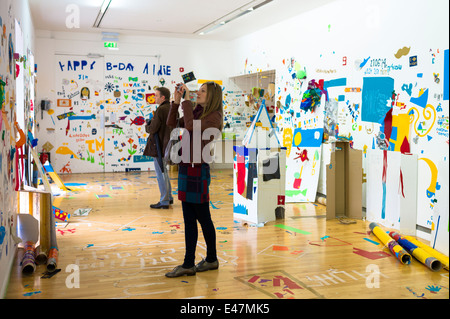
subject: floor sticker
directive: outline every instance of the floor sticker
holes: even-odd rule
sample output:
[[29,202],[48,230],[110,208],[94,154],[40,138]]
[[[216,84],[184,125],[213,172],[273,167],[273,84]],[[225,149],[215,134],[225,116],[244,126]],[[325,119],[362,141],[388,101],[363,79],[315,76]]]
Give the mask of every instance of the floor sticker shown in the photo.
[[292,276],[281,270],[267,272],[237,277],[235,279],[275,299],[311,299],[324,298],[320,294]]

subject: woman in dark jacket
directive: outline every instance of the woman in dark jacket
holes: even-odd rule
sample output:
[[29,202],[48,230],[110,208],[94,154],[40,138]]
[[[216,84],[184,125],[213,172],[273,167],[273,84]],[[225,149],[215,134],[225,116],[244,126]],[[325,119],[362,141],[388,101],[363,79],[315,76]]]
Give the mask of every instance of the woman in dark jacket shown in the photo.
[[[186,275],[194,275],[198,272],[217,269],[219,265],[216,250],[216,237],[215,228],[211,218],[209,203],[210,168],[208,163],[211,159],[209,147],[211,142],[216,136],[209,136],[205,141],[203,134],[205,130],[210,129],[218,133],[223,129],[222,87],[214,82],[207,82],[198,89],[196,107],[189,99],[189,91],[186,85],[181,84],[177,87],[167,120],[167,126],[175,127],[179,108],[182,96],[186,97],[181,105],[183,112],[183,118],[179,119],[179,126],[185,129],[190,134],[183,134],[182,138],[190,138],[189,150],[183,150],[189,152],[189,156],[182,157],[179,164],[178,185],[178,198],[182,203],[182,207],[185,226],[185,239],[186,249],[184,263],[176,267],[170,272],[165,275],[170,278]],[[207,257],[195,265],[195,253],[198,236],[197,220],[200,223],[207,247]],[[200,142],[195,136],[203,137]]]

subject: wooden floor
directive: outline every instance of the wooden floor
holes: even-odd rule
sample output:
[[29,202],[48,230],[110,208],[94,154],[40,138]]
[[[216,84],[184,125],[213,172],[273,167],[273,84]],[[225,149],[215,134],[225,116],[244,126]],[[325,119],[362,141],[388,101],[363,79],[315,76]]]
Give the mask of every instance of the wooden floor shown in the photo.
[[[369,232],[369,222],[360,220],[355,224],[342,224],[337,220],[325,220],[325,206],[309,203],[287,204],[285,219],[267,223],[264,227],[248,226],[232,217],[233,193],[232,170],[212,170],[211,197],[211,214],[217,230],[217,247],[220,266],[218,270],[199,273],[195,276],[169,279],[164,274],[183,262],[184,253],[184,227],[180,202],[176,199],[170,210],[154,210],[149,208],[149,204],[158,202],[159,193],[154,172],[95,174],[76,174],[60,176],[65,183],[85,183],[83,190],[56,197],[54,205],[71,214],[78,208],[93,208],[87,217],[71,217],[67,226],[57,226],[57,237],[59,249],[59,261],[57,267],[62,270],[51,278],[43,279],[44,265],[39,265],[33,275],[23,275],[20,269],[21,249],[17,253],[11,276],[6,298],[36,299],[71,298],[156,298],[256,299],[285,298],[305,299],[314,298],[349,299],[415,299],[420,298],[449,299],[449,271],[433,272],[414,259],[410,265],[403,265]],[[206,254],[204,240],[200,229],[197,253],[197,262]],[[177,189],[176,173],[170,173],[174,195]],[[281,224],[295,228],[298,232],[276,226]]]

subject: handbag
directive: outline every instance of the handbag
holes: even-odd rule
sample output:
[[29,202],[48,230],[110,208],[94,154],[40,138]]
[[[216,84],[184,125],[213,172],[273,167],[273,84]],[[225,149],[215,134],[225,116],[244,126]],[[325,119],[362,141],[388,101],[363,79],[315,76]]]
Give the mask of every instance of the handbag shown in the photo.
[[163,159],[165,164],[171,165],[175,165],[179,164],[175,162],[172,160],[176,158],[179,156],[176,151],[177,150],[173,149],[173,145],[174,145],[180,141],[179,126],[179,119],[177,119],[177,124],[175,128],[172,131],[170,135],[176,134],[177,138],[178,139],[174,139],[170,138],[165,149],[164,153],[164,157]]

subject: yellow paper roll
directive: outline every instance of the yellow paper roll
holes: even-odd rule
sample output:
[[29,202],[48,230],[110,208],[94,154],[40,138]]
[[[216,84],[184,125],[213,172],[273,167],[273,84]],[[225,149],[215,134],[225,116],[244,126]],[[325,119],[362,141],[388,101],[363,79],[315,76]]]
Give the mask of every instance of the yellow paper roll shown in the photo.
[[368,226],[375,235],[383,244],[389,248],[389,249],[402,264],[410,264],[411,260],[411,255],[407,252],[393,239],[375,223],[373,222]]
[[409,236],[404,236],[406,239],[415,245],[421,248],[427,252],[432,256],[437,259],[441,262],[443,267],[447,270],[449,270],[449,257],[441,253],[429,246],[417,240],[413,237]]
[[397,241],[400,246],[401,246],[419,261],[429,268],[430,270],[434,271],[438,271],[442,269],[442,263],[436,258],[423,249],[419,247],[398,233],[394,232],[390,232],[389,234],[393,239]]

